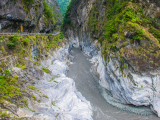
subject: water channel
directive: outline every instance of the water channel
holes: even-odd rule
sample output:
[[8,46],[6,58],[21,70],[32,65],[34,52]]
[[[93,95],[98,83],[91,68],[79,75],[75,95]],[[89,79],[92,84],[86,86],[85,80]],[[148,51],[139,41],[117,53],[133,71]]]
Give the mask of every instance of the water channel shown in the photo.
[[73,65],[72,63],[69,67],[69,71],[67,75],[69,77],[73,79],[74,79],[76,86],[77,90],[82,93],[83,96],[91,103],[93,110],[93,119],[96,120],[160,120],[156,115],[144,116],[139,115],[120,110],[112,106],[105,101],[102,97],[98,89],[98,84],[90,72],[90,68],[92,65],[89,61],[87,56],[83,54],[83,52],[78,48],[73,48],[72,51],[72,55],[74,56]]

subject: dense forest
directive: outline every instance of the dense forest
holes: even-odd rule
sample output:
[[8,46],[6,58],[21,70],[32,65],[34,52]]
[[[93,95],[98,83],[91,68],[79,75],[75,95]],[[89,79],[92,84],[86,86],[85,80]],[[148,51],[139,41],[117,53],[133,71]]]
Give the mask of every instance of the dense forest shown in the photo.
[[67,7],[71,1],[72,0],[57,0],[59,3],[61,10],[61,14],[63,17],[66,11]]

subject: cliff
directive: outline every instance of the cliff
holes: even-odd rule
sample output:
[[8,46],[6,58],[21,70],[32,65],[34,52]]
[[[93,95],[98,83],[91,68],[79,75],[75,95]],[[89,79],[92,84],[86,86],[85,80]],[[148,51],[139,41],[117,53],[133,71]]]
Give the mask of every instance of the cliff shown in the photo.
[[102,0],[75,0],[71,2],[71,3],[65,15],[64,20],[63,30],[65,34],[73,43],[75,47],[81,47],[85,53],[94,57],[94,65],[91,71],[100,79],[99,84],[103,87],[110,92],[113,98],[124,104],[131,104],[137,106],[150,106],[153,112],[159,116],[160,116],[160,86],[159,88],[160,80],[160,54],[160,16],[160,2],[157,0],[117,0],[108,0],[110,1]]
[[16,34],[12,36],[8,36],[0,37],[0,82],[0,119],[18,119],[45,120],[43,119],[51,120],[55,119],[59,120],[64,119],[85,119],[92,120],[92,109],[89,101],[84,98],[81,93],[76,90],[75,84],[73,79],[66,77],[66,74],[68,70],[68,66],[73,58],[70,53],[72,46],[62,33],[53,36],[52,34],[47,35],[23,36],[19,36]]
[[60,12],[60,8],[58,2],[54,0],[28,0],[30,1],[24,0],[3,0],[1,1],[0,2],[0,18],[1,32],[16,32],[21,29],[20,28],[21,24],[23,27],[23,31],[26,32],[32,32],[36,33],[41,32],[52,32],[55,28],[56,30],[56,25],[62,24],[61,23],[62,18]]

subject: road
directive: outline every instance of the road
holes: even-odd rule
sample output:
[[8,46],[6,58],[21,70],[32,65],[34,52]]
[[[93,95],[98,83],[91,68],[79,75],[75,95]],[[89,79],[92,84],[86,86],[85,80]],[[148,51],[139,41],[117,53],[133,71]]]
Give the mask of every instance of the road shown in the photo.
[[[18,33],[18,35],[38,35],[36,34],[41,35],[49,35],[46,33],[27,33],[23,32],[25,33]],[[4,36],[13,35],[17,33],[0,33],[0,36]],[[60,32],[55,31],[52,35],[56,35],[60,33]]]

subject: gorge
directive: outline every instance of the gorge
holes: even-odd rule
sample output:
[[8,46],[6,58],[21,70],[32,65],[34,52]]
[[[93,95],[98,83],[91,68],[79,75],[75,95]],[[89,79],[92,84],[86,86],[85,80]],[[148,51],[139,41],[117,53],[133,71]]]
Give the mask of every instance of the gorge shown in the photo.
[[[54,35],[52,33],[59,30],[62,19],[59,8],[58,2],[54,0],[34,0],[29,3],[22,0],[12,1],[14,0],[4,0],[0,2],[0,23],[2,26],[2,32],[10,32],[10,29],[17,34],[10,36],[1,36],[0,39],[0,82],[0,89],[1,93],[0,106],[0,117],[3,119],[29,119],[70,120],[116,120],[158,120],[160,116],[160,54],[160,2],[156,0],[72,0],[69,5],[63,19],[63,23],[60,34]],[[47,35],[38,34],[36,35],[28,35],[20,36],[17,31],[22,24],[26,32],[33,32],[50,33]],[[23,6],[28,5],[27,9]],[[18,17],[16,11],[19,11]],[[12,8],[13,5],[18,7]]]

